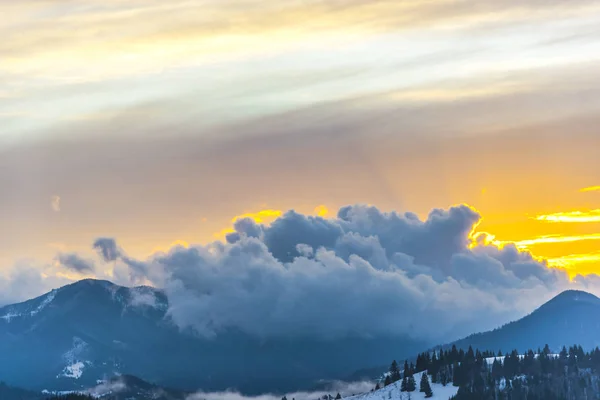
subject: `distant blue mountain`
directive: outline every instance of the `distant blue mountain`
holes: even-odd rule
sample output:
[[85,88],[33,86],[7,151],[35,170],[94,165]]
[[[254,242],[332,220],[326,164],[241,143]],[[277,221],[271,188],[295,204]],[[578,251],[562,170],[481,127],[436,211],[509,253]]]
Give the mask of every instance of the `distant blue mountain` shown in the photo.
[[[552,351],[558,353],[563,346],[580,345],[587,350],[600,346],[600,298],[583,291],[569,290],[561,293],[535,310],[529,315],[491,331],[474,334],[455,342],[438,346],[436,348],[451,348],[454,344],[457,348],[467,350],[471,345],[474,349],[509,352],[515,349],[523,352],[529,349],[543,348],[547,343]],[[361,369],[348,376],[345,380],[354,380],[364,378],[379,378],[383,372],[387,371],[390,360],[396,355],[389,357],[388,364],[382,364],[378,367]],[[408,356],[416,358],[416,352]]]
[[106,281],[84,280],[55,290],[32,300],[0,308],[0,380],[19,387],[37,390],[71,390],[93,387],[100,381],[121,374],[133,375],[158,385],[186,390],[221,390],[233,388],[249,394],[271,391],[287,391],[309,388],[319,379],[340,379],[360,368],[387,364],[392,353],[396,357],[407,356],[427,348],[430,344],[405,337],[367,339],[358,337],[332,341],[304,340],[262,340],[237,332],[227,332],[212,340],[199,338],[174,326],[167,315],[168,299],[162,291],[148,287],[125,288]]
[[570,290],[563,292],[520,320],[514,321],[492,331],[472,335],[453,343],[459,348],[465,349],[470,346],[484,350],[502,351],[506,352],[515,349],[522,351],[529,349],[543,348],[546,343],[553,350],[557,352],[564,346],[578,344],[588,350],[600,345],[600,298],[584,291]]

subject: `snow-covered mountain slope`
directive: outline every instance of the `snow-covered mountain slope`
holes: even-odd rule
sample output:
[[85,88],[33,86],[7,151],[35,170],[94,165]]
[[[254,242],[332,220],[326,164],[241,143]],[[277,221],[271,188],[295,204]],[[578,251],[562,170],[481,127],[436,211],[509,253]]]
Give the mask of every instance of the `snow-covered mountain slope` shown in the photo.
[[[415,381],[417,382],[417,390],[410,393],[401,391],[401,381],[399,381],[380,389],[376,391],[350,397],[345,398],[344,400],[418,400],[425,399],[425,394],[420,392],[419,391],[419,384],[423,372],[414,374]],[[430,383],[432,390],[434,396],[429,399],[438,400],[447,400],[456,395],[458,388],[454,386],[450,383],[445,386],[434,383]]]

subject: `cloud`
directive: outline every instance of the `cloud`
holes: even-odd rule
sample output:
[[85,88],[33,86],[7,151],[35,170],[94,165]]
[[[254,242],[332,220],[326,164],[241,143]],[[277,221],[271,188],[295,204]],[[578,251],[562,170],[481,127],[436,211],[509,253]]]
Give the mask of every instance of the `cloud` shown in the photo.
[[579,223],[600,222],[600,209],[593,209],[595,210],[583,211],[579,211],[561,212],[550,214],[540,215],[536,216],[535,220],[556,223]]
[[94,242],[92,247],[96,250],[103,260],[105,262],[113,262],[117,260],[121,256],[121,252],[116,243],[115,239],[111,238],[99,238]]
[[61,210],[61,206],[60,201],[61,203],[61,199],[59,196],[55,195],[54,197],[53,195],[51,202],[51,206],[54,212],[60,212]]
[[129,301],[129,305],[132,307],[140,307],[144,306],[154,308],[159,308],[163,306],[160,301],[157,297],[155,290],[151,288],[143,286],[132,288],[129,292],[130,296]]
[[27,300],[41,295],[54,289],[73,282],[69,279],[57,274],[55,269],[50,265],[39,265],[26,261],[20,261],[7,271],[3,271],[0,275],[0,306]]
[[[104,263],[114,263],[112,272],[114,280],[118,283],[129,285],[142,285],[147,283],[151,275],[147,264],[143,262],[127,256],[123,250],[118,246],[116,240],[113,238],[102,237],[95,240],[92,246],[101,258]],[[174,242],[175,248],[181,247],[179,241]],[[116,262],[121,260],[121,265]],[[159,250],[158,254],[162,253]]]
[[[131,301],[134,306],[166,306],[168,318],[183,330],[191,330],[206,338],[214,338],[225,332],[238,331],[260,338],[305,338],[325,340],[352,337],[374,338],[406,335],[436,342],[495,327],[523,315],[564,289],[573,287],[600,292],[600,276],[577,276],[571,281],[566,271],[554,268],[513,244],[498,244],[478,238],[474,232],[482,217],[474,208],[464,205],[432,210],[424,220],[413,213],[386,212],[374,206],[354,205],[340,208],[335,217],[327,218],[288,211],[269,224],[261,224],[250,218],[236,219],[233,230],[227,241],[217,241],[204,245],[174,246],[167,251],[159,251],[143,261],[128,256],[112,238],[99,238],[92,244],[102,261],[109,264],[111,280],[127,285],[148,284],[163,289],[169,302],[162,304],[142,290]],[[29,280],[29,291],[47,287],[50,281],[42,279],[42,273],[25,270],[0,282],[0,287],[20,287]],[[85,270],[87,265],[78,255],[62,253],[57,258],[74,270]]]
[[109,394],[119,393],[127,390],[127,385],[124,379],[119,378],[113,380],[100,383],[96,386],[92,388],[87,390],[85,393],[97,398],[103,397]]
[[95,272],[95,266],[93,260],[87,260],[81,257],[75,253],[61,253],[57,256],[57,260],[60,265],[68,269],[82,274]]
[[482,217],[476,210],[465,205],[433,210],[424,221],[412,213],[385,212],[373,206],[357,205],[340,208],[336,217],[327,219],[290,210],[267,226],[248,218],[237,220],[227,242],[217,241],[204,246],[174,247],[168,253],[160,252],[147,260],[126,263],[156,286],[164,289],[169,301],[168,316],[182,329],[191,329],[201,336],[210,338],[231,330],[238,330],[257,337],[307,337],[327,340],[343,337],[383,337],[408,334],[436,341],[494,327],[524,314],[562,290],[579,285],[594,286],[592,277],[571,282],[565,271],[553,268],[512,244],[497,246],[484,241],[474,242],[473,231]]
[[579,274],[597,274],[598,270],[598,266],[600,263],[600,252],[596,252],[577,254],[572,254],[564,256],[551,258],[548,259],[548,263],[555,266],[566,269],[573,278]]
[[518,241],[512,242],[499,242],[502,243],[512,243],[519,248],[524,249],[535,245],[542,244],[565,243],[569,243],[581,241],[593,241],[600,240],[600,233],[590,233],[592,234],[572,235],[561,235],[557,234],[553,235],[547,235],[541,236],[531,239],[526,239]]
[[[374,387],[375,383],[369,381],[347,382],[333,381],[324,390],[308,392],[299,392],[287,393],[286,396],[289,400],[318,400],[327,395],[335,396],[338,392],[344,397],[353,396],[351,395],[367,392]],[[264,394],[257,396],[247,396],[235,391],[225,391],[223,392],[197,392],[187,397],[186,400],[280,400],[283,396],[274,394]]]

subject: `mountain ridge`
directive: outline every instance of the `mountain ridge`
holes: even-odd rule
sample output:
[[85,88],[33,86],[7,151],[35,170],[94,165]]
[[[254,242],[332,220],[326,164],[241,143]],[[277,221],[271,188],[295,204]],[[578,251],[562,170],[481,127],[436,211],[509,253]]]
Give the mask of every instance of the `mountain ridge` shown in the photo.
[[482,349],[507,351],[541,347],[547,344],[557,352],[563,346],[567,346],[577,343],[586,348],[592,348],[600,345],[600,322],[596,322],[600,316],[600,298],[591,293],[580,290],[565,290],[543,304],[527,315],[517,320],[510,322],[492,330],[473,334],[449,344],[465,349],[470,346]]
[[261,339],[231,329],[212,339],[200,337],[177,327],[168,316],[168,299],[162,290],[144,286],[128,288],[105,281],[87,279],[64,286],[30,300],[0,308],[0,353],[5,356],[0,362],[0,378],[15,386],[38,390],[76,390],[93,385],[99,379],[105,379],[118,374],[129,374],[161,386],[192,390],[202,389],[209,391],[235,389],[248,394],[258,394],[265,391],[283,392],[310,388],[320,379],[337,380],[364,366],[376,366],[387,361],[389,351],[409,356],[414,350],[427,348],[431,344],[406,337],[361,338],[350,337],[334,341],[315,339]]
[[[458,340],[430,348],[431,350],[448,349],[455,346],[466,351],[470,347],[482,350],[509,352],[515,349],[522,351],[532,348],[543,348],[547,343],[554,352],[558,353],[562,347],[580,343],[583,336],[582,346],[586,348],[592,348],[600,345],[600,322],[595,322],[578,313],[575,316],[571,309],[586,309],[582,312],[591,312],[600,317],[600,298],[591,293],[580,290],[569,289],[561,292],[546,302],[540,305],[530,313],[519,319],[507,323],[492,330],[475,333]],[[567,318],[567,325],[571,317],[576,317],[590,323],[584,328],[580,328],[576,332],[567,330],[565,336],[553,338],[553,331],[563,332],[565,329],[556,329],[556,325]],[[367,368],[359,370],[348,376],[348,379],[377,378],[387,370],[387,366],[382,365],[375,368]],[[546,321],[538,331],[532,334],[536,324]],[[594,328],[591,335],[587,335],[589,327]],[[417,351],[410,355],[416,357]],[[506,330],[510,331],[505,335]]]

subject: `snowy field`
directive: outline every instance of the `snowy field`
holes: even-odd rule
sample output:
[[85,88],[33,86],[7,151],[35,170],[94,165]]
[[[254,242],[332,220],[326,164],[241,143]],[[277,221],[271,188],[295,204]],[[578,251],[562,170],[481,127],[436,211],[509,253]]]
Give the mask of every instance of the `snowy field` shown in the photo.
[[[418,391],[422,372],[420,373],[415,373],[414,377],[417,384],[417,391],[410,393],[400,391],[401,381],[396,382],[377,391],[345,398],[345,399],[358,400],[420,400],[425,399],[425,394]],[[457,393],[458,389],[457,387],[452,386],[452,382],[444,386],[440,384],[432,383],[430,380],[433,396],[429,399],[440,400],[448,400]]]

